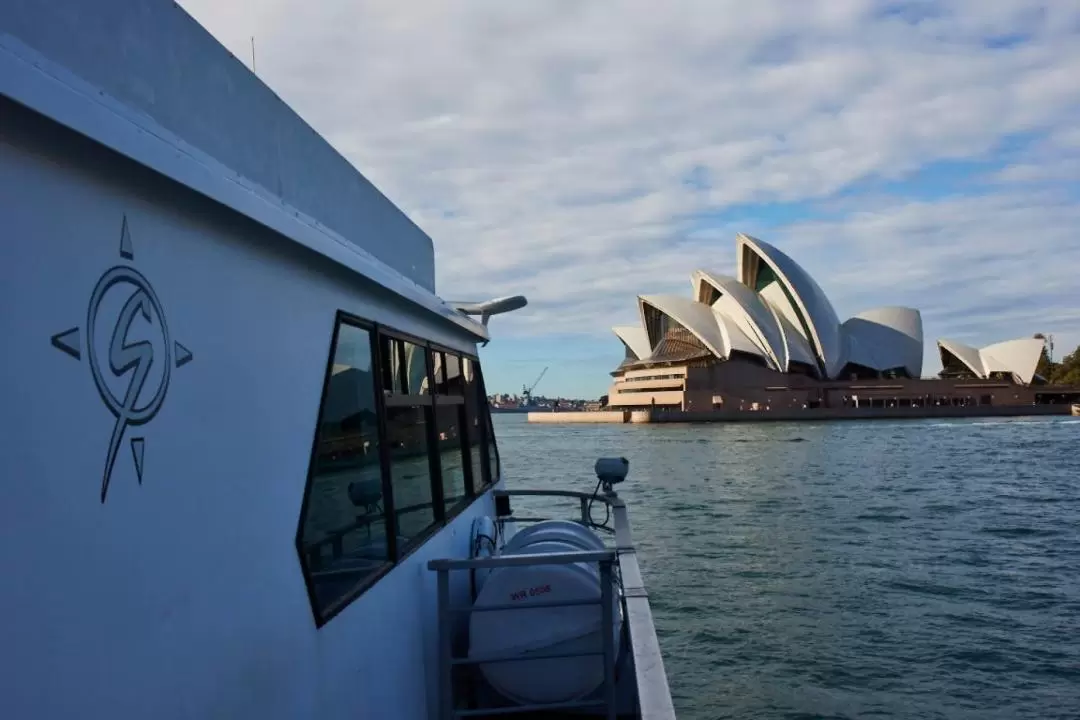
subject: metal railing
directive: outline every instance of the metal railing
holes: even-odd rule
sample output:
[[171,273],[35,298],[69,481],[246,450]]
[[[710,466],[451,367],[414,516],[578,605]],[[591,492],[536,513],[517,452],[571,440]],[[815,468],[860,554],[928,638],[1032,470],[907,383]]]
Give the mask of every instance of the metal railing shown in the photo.
[[[603,631],[602,649],[595,651],[561,652],[557,653],[501,654],[464,657],[455,657],[453,653],[454,615],[521,608],[515,604],[502,604],[483,607],[451,605],[449,572],[456,570],[474,570],[510,567],[592,563],[600,565],[601,595],[597,600],[551,601],[528,604],[527,609],[601,604],[602,628],[609,629],[613,622],[613,566],[617,560],[615,550],[602,551],[532,554],[470,559],[442,559],[429,562],[429,569],[437,571],[439,619],[439,716],[441,720],[450,720],[454,718],[492,716],[538,711],[581,709],[606,709],[608,720],[614,720],[616,711],[614,670],[616,661],[613,635],[610,631]],[[604,699],[491,708],[463,709],[457,707],[453,673],[453,667],[503,662],[595,656],[602,655],[604,668]]]
[[[625,636],[632,654],[638,719],[643,720],[675,720],[675,714],[651,611],[632,540],[627,506],[614,492],[597,494],[573,491],[511,490],[497,491],[495,495],[575,498],[579,500],[582,524],[614,535],[615,547],[599,551],[515,555],[469,559],[442,559],[430,561],[427,567],[437,573],[439,626],[439,719],[446,720],[455,718],[505,715],[543,710],[548,711],[591,708],[603,712],[609,720],[614,720],[618,709],[615,672],[617,658],[612,631],[614,579],[618,578]],[[527,609],[600,604],[602,615],[602,649],[584,652],[461,658],[453,655],[453,632],[457,614],[512,609],[519,605],[500,605],[476,608],[451,605],[449,572],[454,571],[574,563],[597,563],[600,572],[601,592],[600,600],[529,603]],[[604,674],[602,698],[554,704],[472,709],[458,709],[455,694],[454,667],[484,663],[587,656],[603,656]],[[596,523],[591,516],[594,502],[604,504],[610,512],[604,523]],[[547,518],[533,517],[507,517],[500,521],[537,522]]]

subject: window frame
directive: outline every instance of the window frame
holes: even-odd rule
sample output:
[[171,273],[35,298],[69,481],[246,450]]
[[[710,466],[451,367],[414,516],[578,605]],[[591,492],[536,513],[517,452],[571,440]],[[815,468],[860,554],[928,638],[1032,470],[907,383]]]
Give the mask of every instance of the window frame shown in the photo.
[[493,449],[495,462],[493,467],[490,461],[492,454],[488,454],[483,466],[488,469],[488,477],[485,478],[486,482],[483,488],[485,492],[497,483],[501,478],[501,458],[497,441],[494,436],[493,420],[484,379],[482,366],[476,360],[476,382],[479,399],[487,409],[486,414],[486,422],[481,422],[481,429],[482,445],[485,452],[489,452],[489,446]]
[[478,495],[488,491],[498,480],[498,472],[499,468],[497,442],[495,449],[495,466],[492,467],[489,449],[490,441],[493,436],[491,414],[482,375],[482,369],[479,362],[474,358],[469,358],[474,364],[474,377],[472,391],[475,395],[475,401],[479,410],[481,406],[486,407],[486,422],[482,417],[479,426],[479,435],[481,463],[479,484],[475,484],[474,474],[474,492]]
[[364,592],[392,570],[395,564],[390,558],[396,553],[396,522],[392,494],[388,494],[388,475],[387,471],[388,450],[383,440],[386,434],[384,409],[380,392],[374,392],[377,431],[379,440],[378,453],[379,457],[384,529],[386,535],[387,557],[380,567],[355,585],[352,589],[324,608],[318,598],[310,567],[303,536],[313,487],[322,427],[321,419],[327,401],[342,328],[346,325],[369,332],[373,381],[378,381],[381,387],[381,366],[378,349],[378,337],[375,324],[355,317],[346,320],[340,312],[335,316],[317,413],[300,514],[295,539],[295,544],[307,593],[317,628],[321,628]]
[[[322,628],[469,507],[493,486],[498,476],[499,460],[497,442],[492,456],[489,448],[493,422],[483,382],[482,369],[477,355],[452,348],[355,315],[339,309],[335,314],[315,422],[295,539],[295,547],[316,628]],[[334,601],[322,606],[317,596],[303,537],[314,481],[322,429],[322,415],[327,402],[342,329],[347,326],[368,332],[382,494],[382,518],[386,535],[387,558],[379,567]],[[399,512],[394,499],[391,452],[387,440],[387,411],[388,407],[422,407],[425,418],[429,474],[432,495],[433,521],[429,527],[407,542],[399,543]],[[481,468],[473,468],[468,432],[458,432],[458,449],[461,453],[465,480],[465,496],[453,506],[447,506],[445,501],[437,423],[437,406],[457,406],[459,428],[467,429],[469,420],[468,406],[464,394],[469,388],[462,377],[463,395],[447,395],[436,392],[435,356],[439,353],[456,355],[462,365],[466,358],[473,364],[477,397],[476,414],[480,415],[479,434]],[[384,360],[382,350],[384,338],[411,343],[424,350],[428,394],[395,394],[384,387]],[[494,456],[496,467],[489,467]]]
[[[403,367],[401,381],[410,394],[396,394],[381,386],[375,389],[383,397],[383,422],[385,422],[385,407],[422,407],[424,416],[433,520],[429,527],[405,543],[403,547],[397,547],[397,525],[401,514],[396,509],[393,517],[395,533],[394,563],[399,562],[410,554],[413,549],[423,544],[447,522],[442,494],[440,461],[433,449],[437,436],[435,429],[433,360],[429,342],[403,332],[375,323],[381,362],[381,341],[383,337],[412,344],[423,351],[426,367],[425,375],[428,387],[427,394],[412,394],[413,388],[407,387],[408,369]],[[388,482],[392,494],[392,463],[384,464],[384,488]]]
[[[462,455],[465,489],[465,496],[454,505],[447,507],[444,500],[444,510],[447,522],[468,507],[477,496],[474,470],[471,466],[471,455],[469,449],[467,432],[459,432],[459,449]],[[459,371],[462,375],[462,384],[464,389],[464,358],[479,365],[476,357],[435,342],[430,342],[428,351],[432,376],[432,389],[435,389],[434,360],[435,354],[441,354],[443,358],[442,373],[447,386],[450,380],[446,376],[446,355],[454,355],[458,358]],[[432,392],[433,409],[439,406],[458,406],[458,423],[460,428],[467,429],[467,405],[463,390],[462,396]],[[442,483],[441,466],[441,452],[435,454],[440,457],[439,480]],[[436,427],[433,432],[438,432]]]

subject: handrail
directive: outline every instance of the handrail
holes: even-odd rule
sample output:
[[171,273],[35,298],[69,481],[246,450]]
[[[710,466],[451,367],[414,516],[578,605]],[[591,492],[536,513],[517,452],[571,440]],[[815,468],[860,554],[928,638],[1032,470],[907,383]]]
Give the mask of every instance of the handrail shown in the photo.
[[514,489],[509,489],[505,490],[496,490],[494,494],[497,496],[501,495],[506,496],[539,496],[562,497],[570,497],[589,500],[596,499],[610,504],[609,498],[605,495],[582,491],[558,490],[536,490]]
[[[597,530],[613,533],[614,529],[608,525],[594,522],[591,517],[591,503],[598,501],[611,508],[611,500],[603,493],[562,490],[498,490],[494,492],[496,496],[566,497],[578,499],[580,504],[580,523]],[[541,522],[546,518],[516,517],[511,518],[516,522]]]
[[428,562],[428,570],[494,569],[500,567],[546,565],[601,562],[606,560],[614,561],[617,554],[615,550],[600,550],[598,551],[574,551],[558,553],[532,553],[520,555],[505,555],[476,558],[449,558],[433,559]]
[[524,496],[572,497],[582,500],[583,521],[586,521],[586,503],[590,501],[603,502],[611,508],[615,537],[615,549],[622,582],[625,615],[634,662],[640,720],[675,720],[676,716],[648,598],[633,542],[627,505],[615,492],[594,494],[586,492],[559,490],[497,490],[495,495]]

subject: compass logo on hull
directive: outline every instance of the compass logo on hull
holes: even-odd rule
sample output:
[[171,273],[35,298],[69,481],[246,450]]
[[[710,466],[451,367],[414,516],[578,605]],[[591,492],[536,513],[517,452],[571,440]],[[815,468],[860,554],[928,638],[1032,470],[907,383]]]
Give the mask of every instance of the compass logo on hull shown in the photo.
[[[154,418],[165,400],[173,369],[181,367],[193,359],[192,352],[171,337],[162,305],[150,282],[130,264],[120,264],[107,269],[98,281],[91,294],[84,327],[77,326],[51,337],[52,345],[78,360],[82,359],[85,335],[85,351],[93,381],[102,400],[115,419],[104,466],[100,501],[105,501],[119,450],[128,429],[146,425]],[[142,484],[146,438],[140,435],[129,438],[138,483]],[[126,216],[122,223],[119,253],[122,259],[134,262],[134,253]]]

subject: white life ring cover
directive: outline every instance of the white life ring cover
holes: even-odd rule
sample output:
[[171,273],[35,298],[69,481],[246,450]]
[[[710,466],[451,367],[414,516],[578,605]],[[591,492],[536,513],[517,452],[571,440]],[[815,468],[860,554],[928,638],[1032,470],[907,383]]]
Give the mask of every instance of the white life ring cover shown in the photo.
[[[520,604],[520,609],[472,613],[470,626],[475,626],[477,617],[483,615],[483,631],[471,635],[471,652],[529,652],[598,631],[602,618],[599,605],[528,609],[529,605],[547,602],[600,600],[599,574],[596,565],[588,563],[501,568],[489,575],[474,607],[485,607],[504,604]],[[549,520],[521,529],[502,550],[502,555],[604,550],[606,546],[596,533],[578,523],[561,520]]]
[[[593,649],[601,642],[602,614],[599,604],[529,608],[534,605],[556,601],[600,600],[600,576],[594,563],[564,564],[498,568],[489,575],[473,607],[479,608],[514,604],[512,609],[474,612],[470,616],[470,657],[495,656]],[[583,697],[596,688],[603,679],[602,665],[597,656],[551,660],[525,660],[481,665],[481,670],[494,687],[508,697],[519,702],[552,702]],[[578,524],[553,521],[545,528],[533,526],[515,536],[515,547],[504,548],[504,554],[550,553],[599,549],[604,543],[588,529]],[[621,643],[622,617],[617,588],[613,588],[612,599],[614,623],[612,629],[617,654]]]
[[596,533],[582,525],[571,521],[559,520],[549,520],[520,529],[505,545],[503,552],[507,554],[511,554],[528,543],[555,538],[561,539],[581,550],[604,550],[606,546]]

